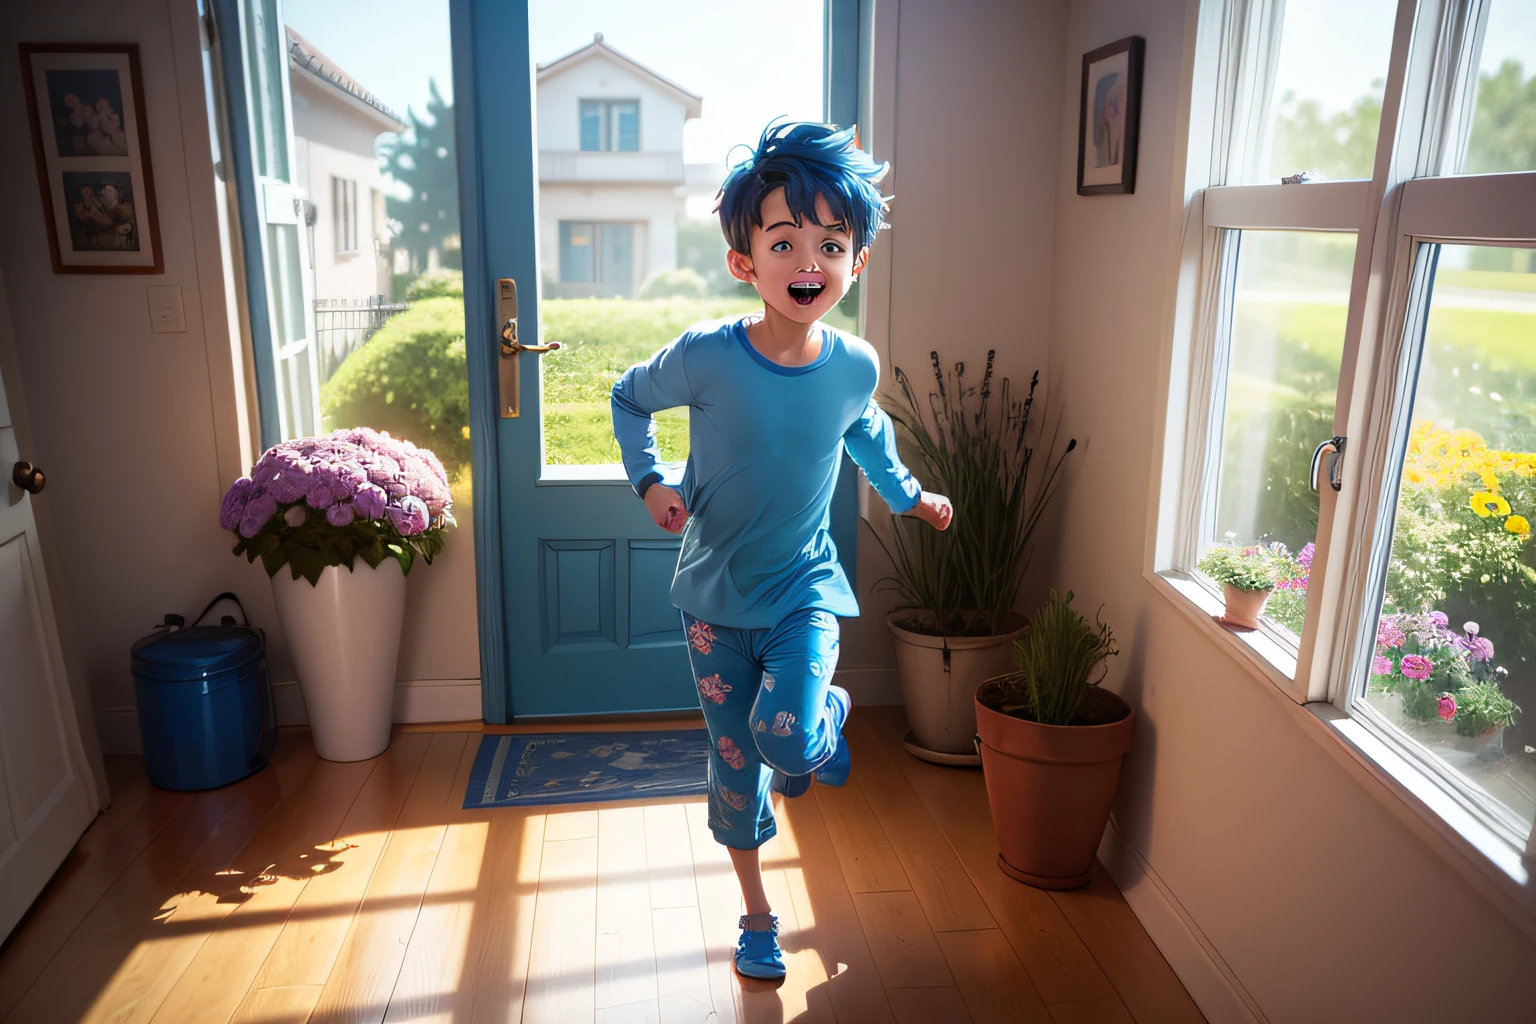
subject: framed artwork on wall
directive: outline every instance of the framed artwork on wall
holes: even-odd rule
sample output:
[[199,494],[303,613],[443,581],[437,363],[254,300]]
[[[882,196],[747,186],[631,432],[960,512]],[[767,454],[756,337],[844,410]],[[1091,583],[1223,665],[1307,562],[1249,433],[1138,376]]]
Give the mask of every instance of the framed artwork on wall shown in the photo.
[[1082,67],[1077,172],[1077,191],[1079,195],[1127,194],[1134,193],[1145,39],[1134,35],[1084,54]]
[[34,44],[24,43],[19,46],[39,181],[54,273],[163,273],[163,269],[137,44]]

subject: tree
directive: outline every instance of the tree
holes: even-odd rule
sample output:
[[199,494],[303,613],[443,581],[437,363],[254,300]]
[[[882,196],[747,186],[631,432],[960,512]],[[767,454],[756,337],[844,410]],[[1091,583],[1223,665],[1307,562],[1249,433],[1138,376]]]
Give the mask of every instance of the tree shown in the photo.
[[1378,79],[1372,82],[1372,92],[1359,98],[1349,108],[1324,118],[1317,99],[1298,100],[1294,92],[1287,92],[1281,100],[1272,150],[1271,175],[1276,178],[1304,171],[1318,171],[1333,179],[1366,178],[1371,177],[1382,110],[1381,95],[1383,81]]
[[459,263],[460,235],[457,170],[452,105],[444,101],[434,81],[429,81],[430,94],[424,118],[407,109],[408,131],[379,144],[384,173],[410,188],[410,198],[388,197],[388,215],[401,225],[397,245],[409,251],[413,271],[425,270],[430,264],[429,253],[435,249],[445,266]]
[[1479,84],[1472,131],[1464,170],[1469,173],[1487,173],[1536,169],[1536,75],[1524,79],[1522,64],[1509,58],[1503,62],[1497,72],[1483,75]]

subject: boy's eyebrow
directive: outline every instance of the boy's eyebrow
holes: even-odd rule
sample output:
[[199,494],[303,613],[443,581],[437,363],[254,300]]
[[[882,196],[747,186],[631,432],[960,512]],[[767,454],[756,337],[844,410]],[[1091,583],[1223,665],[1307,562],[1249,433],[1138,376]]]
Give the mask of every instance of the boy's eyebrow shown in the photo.
[[[825,230],[832,231],[841,231],[845,232],[848,230],[845,224],[841,221],[836,221],[826,225],[821,225]],[[763,229],[766,232],[771,231],[779,227],[789,226],[790,227],[799,227],[800,225],[792,221],[784,220],[768,226]]]

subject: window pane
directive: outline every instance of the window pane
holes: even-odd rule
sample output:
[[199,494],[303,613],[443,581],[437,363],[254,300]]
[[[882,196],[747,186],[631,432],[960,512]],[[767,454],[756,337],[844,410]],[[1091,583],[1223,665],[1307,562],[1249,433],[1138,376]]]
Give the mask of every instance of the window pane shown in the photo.
[[1317,443],[1331,436],[1355,245],[1354,234],[1244,231],[1240,243],[1214,533],[1216,541],[1240,545],[1273,544],[1284,547],[1288,577],[1269,599],[1267,620],[1299,636],[1305,614],[1307,576],[1317,524],[1318,500],[1309,483],[1310,457]]
[[1388,67],[1397,0],[1357,0],[1343,5],[1335,0],[1286,0],[1279,58],[1270,97],[1267,158],[1249,173],[1251,181],[1271,181],[1303,171],[1315,171],[1333,179],[1368,178],[1372,175],[1380,118],[1383,87]]
[[1422,366],[1413,399],[1411,433],[1403,468],[1376,655],[1366,697],[1370,705],[1508,809],[1526,831],[1536,810],[1536,637],[1536,550],[1530,528],[1536,513],[1536,252],[1449,245],[1441,247],[1432,292]]
[[1526,0],[1493,0],[1482,47],[1472,126],[1463,170],[1466,174],[1536,170],[1536,6]]
[[[822,120],[824,0],[788,0],[773,7],[775,19],[798,28],[775,44],[773,76],[743,75],[739,49],[720,42],[760,35],[764,6],[755,0],[642,0],[620,5],[602,0],[531,0],[532,58],[539,63],[537,102],[541,275],[540,340],[564,346],[541,359],[545,457],[550,465],[618,464],[621,455],[612,437],[610,389],[619,375],[699,322],[763,309],[754,289],[733,279],[725,268],[727,248],[713,206],[729,160],[740,158],[772,119]],[[674,408],[656,416],[663,457],[680,460],[688,454],[688,410]],[[840,311],[827,318],[840,328],[854,326]],[[582,110],[580,132],[571,114]]]

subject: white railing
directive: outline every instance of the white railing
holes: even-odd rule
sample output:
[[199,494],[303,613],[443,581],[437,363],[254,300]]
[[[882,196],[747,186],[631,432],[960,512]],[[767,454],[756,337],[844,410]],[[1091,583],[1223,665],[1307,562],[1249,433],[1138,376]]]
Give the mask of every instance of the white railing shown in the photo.
[[541,182],[609,183],[654,182],[681,184],[684,180],[683,157],[680,151],[639,152],[571,151],[540,150],[539,155],[539,177]]

